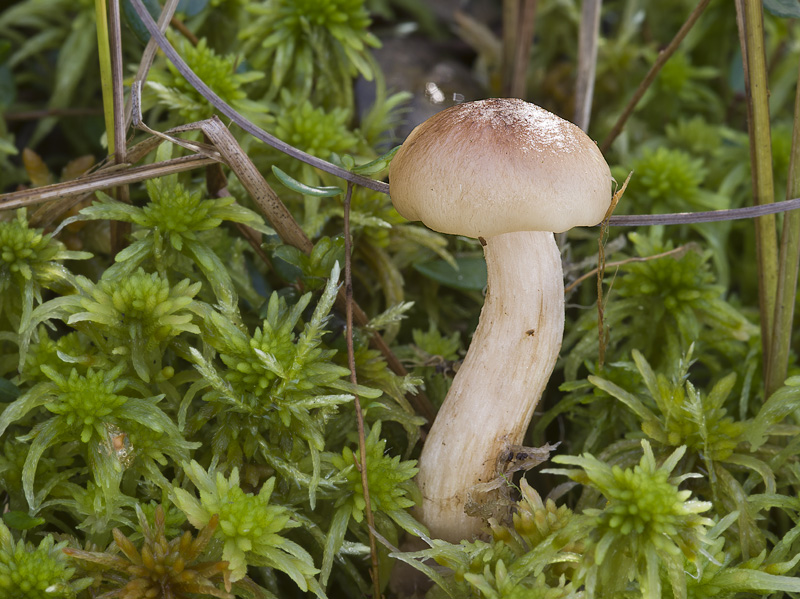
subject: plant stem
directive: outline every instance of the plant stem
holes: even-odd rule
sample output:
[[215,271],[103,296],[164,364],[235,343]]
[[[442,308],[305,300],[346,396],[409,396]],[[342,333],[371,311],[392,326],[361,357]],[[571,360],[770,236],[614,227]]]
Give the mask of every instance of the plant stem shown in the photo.
[[105,190],[123,184],[129,184],[207,166],[215,161],[210,158],[199,155],[190,155],[157,163],[127,168],[120,168],[114,165],[78,179],[50,185],[44,187],[27,189],[0,196],[0,210],[9,210],[43,203],[52,200],[57,200],[92,193],[99,190]]
[[[638,263],[650,261],[666,257],[673,257],[678,260],[695,246],[694,242],[690,242],[668,251],[648,256],[640,257],[633,257],[618,261],[604,263],[603,271],[609,268],[614,268],[633,263]],[[570,292],[584,281],[600,272],[601,268],[598,267],[586,272],[565,286],[565,294]]]
[[[381,599],[378,554],[374,534],[374,518],[372,512],[369,492],[364,423],[359,396],[354,393],[354,402],[357,424],[359,443],[359,470],[361,477],[367,522],[372,567],[371,574],[373,585],[373,599]],[[353,184],[348,182],[344,203],[345,270],[346,318],[346,337],[348,360],[352,385],[357,385],[357,379],[353,343],[353,297],[351,255],[350,222],[350,212]]]
[[[158,46],[155,40],[151,37],[146,46],[141,58],[134,81],[139,81],[144,82],[147,78],[150,68],[158,50]],[[174,13],[177,8],[178,0],[167,0],[157,23],[159,30],[163,33],[167,28]],[[125,107],[125,119],[126,129],[130,126],[132,118],[132,106],[133,92],[129,97]]]
[[[770,358],[765,379],[766,398],[781,386],[787,376],[798,275],[800,264],[800,211],[791,211],[784,217],[780,251],[774,322],[771,341]],[[787,197],[791,198],[800,192],[800,70],[799,68],[795,102],[794,122],[787,188]]]
[[600,145],[601,152],[605,153],[621,132],[626,122],[633,112],[636,106],[655,79],[661,69],[678,48],[680,44],[692,28],[711,0],[701,0],[690,15],[668,46],[659,52],[657,59],[637,89],[613,128]]
[[575,98],[575,124],[583,130],[588,131],[590,121],[596,70],[597,60],[600,16],[603,0],[583,0],[582,3],[578,50],[577,76]]
[[503,96],[523,98],[525,94],[525,86],[535,24],[535,19],[537,0],[503,0]]
[[109,42],[108,21],[105,0],[95,0],[96,24],[97,32],[101,85],[107,140],[109,154],[113,154],[115,149],[113,101],[113,91],[110,47]]
[[[114,127],[113,125],[114,149],[113,155],[115,164],[123,164],[127,161],[126,133],[124,104],[123,71],[121,41],[121,26],[119,0],[109,0],[109,36],[111,63],[113,107]],[[127,238],[131,230],[131,223],[112,221],[110,225],[111,241],[111,252],[113,256],[125,247]],[[115,190],[115,198],[125,203],[129,203],[129,188],[124,184]]]
[[[763,31],[763,17],[761,0],[743,0],[743,19],[740,23],[743,33],[744,46],[742,50],[745,67],[745,86],[747,101],[754,204],[761,205],[774,202],[774,192],[766,62]],[[771,339],[774,325],[776,298],[778,283],[778,253],[775,217],[771,215],[756,218],[756,247],[759,272],[759,301],[764,369],[765,395],[766,400],[767,382],[766,373],[771,371]],[[736,4],[741,7],[742,0]]]
[[119,4],[119,0],[109,0],[109,24],[108,39],[110,46],[112,86],[112,102],[114,122],[113,133],[115,163],[120,164],[125,162],[127,153],[124,114],[124,107],[123,71],[121,41],[121,28]]

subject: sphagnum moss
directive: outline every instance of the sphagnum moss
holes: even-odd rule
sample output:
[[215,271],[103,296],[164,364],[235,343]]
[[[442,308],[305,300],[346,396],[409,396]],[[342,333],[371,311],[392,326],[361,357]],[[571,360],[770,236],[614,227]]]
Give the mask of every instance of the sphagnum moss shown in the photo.
[[160,368],[161,356],[166,345],[173,338],[185,332],[198,334],[200,329],[193,321],[193,299],[201,287],[200,283],[191,283],[187,278],[174,285],[170,285],[168,280],[157,273],[147,273],[141,268],[122,281],[104,277],[96,286],[84,279],[85,294],[78,302],[83,311],[77,311],[68,317],[67,323],[71,325],[86,322],[95,323],[104,332],[111,354],[128,358],[138,376],[147,383]]
[[173,489],[173,500],[196,528],[206,527],[213,519],[219,518],[219,536],[223,541],[222,558],[228,562],[231,572],[231,580],[235,582],[245,576],[248,564],[266,566],[285,572],[304,591],[311,590],[319,596],[324,594],[314,576],[319,571],[314,567],[311,555],[300,546],[281,534],[286,530],[299,526],[290,509],[269,502],[276,482],[274,477],[265,482],[257,494],[245,493],[240,487],[238,469],[234,468],[229,477],[213,470],[207,471],[195,462],[184,465],[186,474],[199,491],[199,498],[182,488]]
[[93,581],[89,578],[76,579],[75,574],[76,570],[61,551],[66,546],[66,542],[56,543],[50,534],[35,547],[29,543],[14,540],[8,528],[0,520],[0,599],[73,599],[79,591],[88,587]]
[[371,20],[364,0],[279,0],[274,2],[253,2],[248,8],[255,16],[251,23],[244,27],[239,34],[257,67],[272,65],[268,97],[276,97],[280,90],[288,86],[296,89],[305,97],[311,97],[327,104],[352,109],[353,98],[350,82],[359,74],[369,80],[373,79],[375,66],[369,54],[369,48],[380,46],[379,40],[368,30]]
[[609,465],[588,454],[581,456],[556,456],[555,463],[577,466],[576,470],[550,469],[549,473],[562,474],[600,491],[606,500],[605,507],[586,509],[583,513],[593,519],[593,532],[587,540],[586,554],[590,559],[584,560],[579,574],[585,581],[589,596],[593,597],[623,590],[629,581],[637,580],[646,599],[661,599],[661,568],[666,568],[672,589],[685,589],[686,581],[683,566],[684,559],[694,560],[707,540],[705,533],[714,522],[701,514],[711,509],[711,503],[691,499],[692,491],[679,489],[678,485],[688,478],[699,476],[690,474],[674,477],[672,472],[685,452],[685,447],[677,448],[659,467],[648,441],[642,441],[644,454],[637,466],[630,468]]
[[73,274],[61,265],[61,261],[90,258],[91,254],[84,252],[68,251],[62,243],[43,231],[29,226],[25,209],[20,209],[13,220],[0,221],[0,318],[6,317],[16,332],[27,325],[34,303],[41,303],[43,290],[60,286],[64,290],[74,286]]

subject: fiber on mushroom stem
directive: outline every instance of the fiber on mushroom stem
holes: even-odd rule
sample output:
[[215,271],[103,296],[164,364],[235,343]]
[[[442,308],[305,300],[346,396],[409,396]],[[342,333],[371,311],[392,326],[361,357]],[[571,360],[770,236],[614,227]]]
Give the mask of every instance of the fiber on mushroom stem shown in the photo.
[[520,444],[559,354],[564,325],[563,284],[560,255],[553,234],[577,226],[598,224],[606,214],[612,198],[610,170],[595,143],[576,126],[532,104],[516,99],[492,99],[458,105],[436,114],[413,130],[391,163],[389,176],[392,201],[400,214],[440,232],[480,238],[485,250],[488,274],[488,291],[478,326],[465,359],[431,429],[420,458],[418,481],[423,498],[417,512],[434,536],[455,542],[479,534],[483,520],[467,515],[464,509],[476,487],[497,477],[497,457],[507,446]]

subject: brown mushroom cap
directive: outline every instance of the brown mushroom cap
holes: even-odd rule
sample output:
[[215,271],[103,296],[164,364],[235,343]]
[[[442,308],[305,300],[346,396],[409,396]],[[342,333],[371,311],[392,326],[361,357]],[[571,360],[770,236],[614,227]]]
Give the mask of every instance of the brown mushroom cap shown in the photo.
[[419,220],[438,232],[485,238],[514,231],[544,231],[561,232],[576,226],[591,226],[600,222],[606,214],[612,194],[610,170],[596,144],[577,126],[541,108],[518,99],[491,99],[457,105],[438,113],[414,129],[392,161],[389,176],[391,197],[396,210],[408,220]]

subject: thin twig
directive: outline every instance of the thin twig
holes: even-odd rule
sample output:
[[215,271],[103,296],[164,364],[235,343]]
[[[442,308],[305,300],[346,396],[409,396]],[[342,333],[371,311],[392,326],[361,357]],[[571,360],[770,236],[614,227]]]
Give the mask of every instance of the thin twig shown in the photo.
[[199,44],[199,40],[193,33],[185,24],[184,22],[177,18],[172,17],[170,23],[177,31],[181,33],[193,46],[197,46]]
[[74,180],[32,189],[0,195],[0,210],[9,210],[42,203],[52,200],[81,195],[111,188],[121,185],[134,183],[206,166],[214,161],[204,156],[186,156],[158,163],[128,168],[124,165],[115,165],[98,171],[91,175]]
[[598,335],[599,346],[598,361],[598,367],[601,371],[604,365],[605,351],[607,345],[608,333],[604,325],[603,281],[605,273],[605,245],[608,235],[608,222],[616,208],[625,191],[633,173],[634,172],[630,172],[619,190],[614,193],[609,207],[600,226],[601,230],[598,240],[598,256],[597,281],[596,285],[597,291]]
[[584,131],[588,131],[591,115],[597,60],[600,17],[602,5],[602,0],[583,0],[582,4],[579,34],[576,87],[575,98],[575,124]]
[[[113,133],[114,143],[114,164],[124,164],[127,160],[127,152],[126,125],[124,105],[123,68],[121,41],[121,22],[119,0],[109,0],[108,5],[110,50],[111,54],[112,92],[114,123],[113,131],[106,134],[110,137]],[[110,237],[111,255],[115,255],[125,247],[131,228],[131,223],[114,221],[110,225]],[[129,188],[124,184],[115,190],[114,195],[120,202],[129,203]]]
[[[381,595],[380,590],[379,567],[377,549],[373,532],[374,526],[374,518],[372,513],[368,482],[368,466],[366,454],[366,441],[363,416],[359,397],[357,393],[353,393],[359,441],[359,469],[361,477],[367,522],[372,566],[371,573],[373,584],[374,599],[380,599]],[[350,379],[353,385],[357,385],[357,378],[353,342],[353,297],[351,251],[350,222],[350,212],[353,184],[348,181],[344,204],[345,269],[346,319],[346,336],[348,363],[350,370]]]
[[144,7],[141,0],[132,0],[132,5],[142,21],[163,52],[185,79],[206,99],[218,110],[247,132],[276,149],[294,158],[347,181],[377,191],[388,194],[389,184],[358,175],[297,149],[285,142],[268,133],[248,120],[225,102],[198,77],[187,65],[160,31],[149,13]]
[[608,222],[609,226],[616,227],[666,225],[676,225],[709,222],[716,222],[757,218],[755,217],[800,209],[800,197],[789,200],[756,206],[751,206],[735,209],[683,213],[636,215],[620,215],[611,217]]
[[598,369],[602,370],[604,365],[605,351],[607,344],[607,334],[604,323],[603,282],[606,267],[605,258],[605,243],[608,236],[607,219],[601,226],[601,231],[598,240],[598,266],[596,270],[597,276],[596,287],[597,299],[596,303],[598,319]]
[[701,0],[692,12],[687,20],[667,47],[659,52],[657,59],[641,83],[611,131],[600,145],[601,152],[606,153],[613,142],[621,132],[625,124],[639,102],[655,79],[661,69],[678,48],[680,44],[692,28],[711,0]]
[[[142,81],[146,80],[151,66],[157,54],[158,46],[155,40],[152,37],[148,42],[142,55],[135,78],[136,81]],[[165,32],[179,3],[180,0],[167,0],[158,21],[157,26],[162,33]],[[126,121],[126,128],[131,125],[132,107],[132,101],[133,93],[128,99],[125,109]]]
[[242,223],[236,223],[237,228],[256,254],[267,266],[271,270],[273,269],[272,262],[270,258],[262,248],[262,235],[261,233]]
[[[691,242],[665,252],[643,257],[633,257],[618,261],[605,263],[603,269],[623,266],[632,263],[645,262],[666,257],[678,257],[697,247],[697,243]],[[565,293],[569,293],[584,281],[600,272],[600,268],[597,267],[583,274],[572,282],[565,286]]]
[[526,90],[527,72],[530,59],[530,53],[534,35],[537,0],[522,0],[516,25],[517,31],[513,54],[513,59],[511,67],[511,76],[509,84],[509,97],[524,98]]

